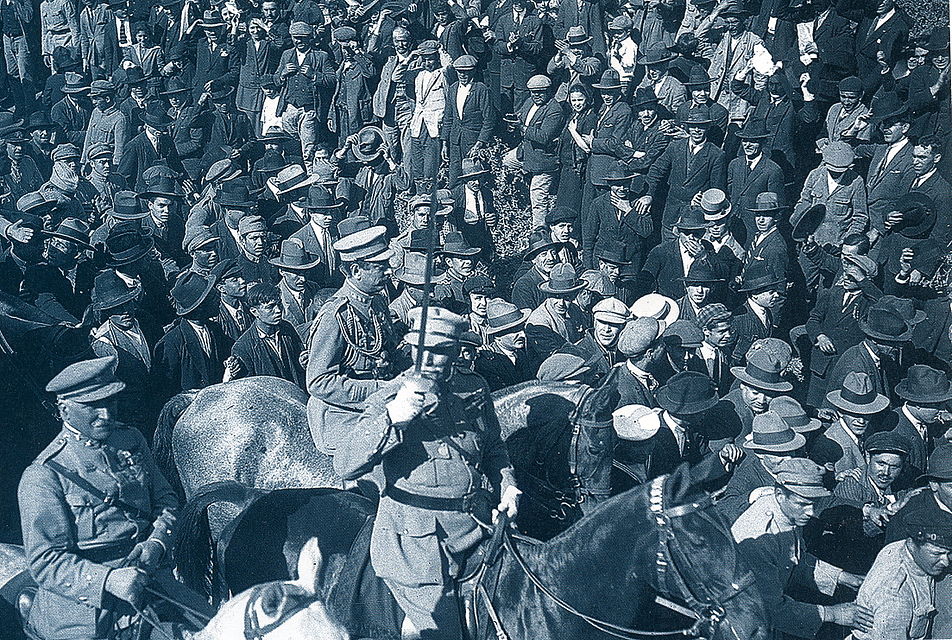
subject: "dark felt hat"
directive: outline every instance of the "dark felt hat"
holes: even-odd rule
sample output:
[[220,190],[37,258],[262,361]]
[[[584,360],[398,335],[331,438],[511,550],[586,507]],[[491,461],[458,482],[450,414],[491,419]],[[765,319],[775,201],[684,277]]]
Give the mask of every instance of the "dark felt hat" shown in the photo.
[[171,295],[174,302],[176,314],[182,316],[189,314],[200,306],[207,298],[215,286],[216,280],[211,277],[206,278],[192,271],[187,271],[177,279],[171,290]]
[[107,264],[114,267],[130,264],[144,257],[151,252],[154,246],[154,239],[140,227],[137,222],[120,222],[110,229],[105,242],[106,251],[108,255]]
[[307,271],[317,266],[320,262],[320,257],[310,255],[305,249],[302,241],[296,238],[292,238],[282,241],[280,248],[280,255],[269,260],[269,263],[281,269],[296,271]]
[[704,412],[714,407],[719,400],[713,383],[709,376],[701,373],[690,371],[676,373],[667,383],[667,384],[658,391],[656,397],[659,406],[674,415],[692,415]]
[[877,303],[868,310],[866,319],[861,319],[858,323],[862,331],[869,337],[877,341],[900,343],[909,341],[911,336],[911,328],[909,324],[897,309],[889,305]]
[[943,403],[952,400],[952,384],[945,373],[923,364],[915,364],[910,367],[905,378],[896,386],[895,391],[899,397],[914,404],[934,404]]
[[142,291],[140,286],[129,287],[113,270],[109,269],[99,273],[95,278],[91,296],[92,308],[97,311],[103,311],[118,307],[138,297]]

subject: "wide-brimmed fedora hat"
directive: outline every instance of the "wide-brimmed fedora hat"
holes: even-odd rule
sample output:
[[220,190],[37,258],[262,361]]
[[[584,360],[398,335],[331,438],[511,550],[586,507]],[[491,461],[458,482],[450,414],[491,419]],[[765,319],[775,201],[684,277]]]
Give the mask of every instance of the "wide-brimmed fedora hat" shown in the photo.
[[653,89],[649,87],[642,87],[636,89],[631,101],[632,110],[636,112],[650,107],[658,111],[659,104],[659,100]]
[[136,193],[129,191],[118,191],[113,198],[113,207],[110,214],[111,217],[118,220],[136,220],[144,218],[149,215],[148,211],[142,205]]
[[550,296],[560,297],[567,296],[573,296],[586,288],[586,283],[578,278],[575,268],[571,264],[565,263],[555,265],[549,275],[549,280],[539,284],[539,289]]
[[378,127],[369,125],[362,128],[357,135],[357,142],[351,149],[354,156],[359,162],[367,163],[372,162],[379,158],[382,154],[385,137],[382,130]]
[[826,217],[826,205],[822,203],[817,203],[798,213],[796,211],[791,218],[792,232],[792,239],[798,242],[803,242],[817,230]]
[[874,98],[871,104],[871,112],[870,123],[875,126],[879,124],[886,123],[891,120],[904,119],[908,119],[909,110],[907,105],[903,102],[898,93],[894,91],[878,93]]
[[593,37],[588,34],[584,26],[576,25],[577,26],[570,27],[566,33],[566,42],[571,46],[579,46],[592,41]]
[[681,124],[688,126],[697,125],[710,125],[713,121],[711,117],[710,109],[707,105],[690,108],[685,116],[681,121]]
[[608,69],[603,72],[599,82],[593,84],[592,87],[598,90],[604,91],[615,90],[620,90],[622,86],[618,72],[613,69]]
[[747,210],[755,215],[763,215],[770,214],[775,216],[785,208],[781,204],[779,195],[774,192],[762,192],[757,195],[753,204]]
[[937,446],[928,459],[926,471],[921,477],[924,479],[942,482],[952,481],[952,444],[942,444]]
[[688,76],[687,81],[683,82],[684,86],[689,88],[707,86],[711,85],[712,81],[706,70],[700,65],[695,65],[691,67]]
[[133,263],[149,254],[154,247],[154,240],[137,222],[131,221],[118,223],[110,229],[105,241],[105,246],[107,254],[107,265],[114,267],[122,266]]
[[902,235],[911,239],[918,239],[929,235],[936,223],[936,208],[934,200],[927,193],[917,192],[909,192],[899,196],[895,203],[895,209],[902,214],[902,222],[895,230]]
[[706,229],[710,226],[710,222],[707,220],[703,210],[699,207],[691,206],[685,206],[681,211],[675,225],[679,231],[694,231]]
[[900,343],[909,341],[911,336],[911,328],[909,324],[897,309],[887,304],[885,305],[880,302],[872,306],[868,311],[866,319],[861,319],[858,323],[860,328],[868,337],[879,341]]
[[420,287],[425,284],[426,254],[421,252],[407,251],[404,257],[403,264],[395,271],[394,276],[396,279],[409,285]]
[[87,250],[93,250],[90,241],[90,230],[87,223],[77,218],[71,217],[67,217],[57,226],[55,230],[45,232],[45,235],[61,239],[75,244],[82,249]]
[[137,285],[130,287],[110,268],[99,273],[95,278],[91,295],[92,307],[94,311],[102,311],[115,308],[139,297],[142,291],[141,286]]
[[[882,297],[877,303],[881,305],[886,305],[896,309],[903,318],[913,327],[925,320],[928,316],[925,311],[916,308],[914,301],[908,298],[903,298],[888,294]],[[850,262],[854,262],[853,254],[844,254],[843,258]]]
[[493,298],[487,302],[487,331],[489,335],[508,332],[523,327],[530,312],[527,310],[521,310],[515,305],[507,301],[500,298]]
[[298,190],[307,188],[314,184],[316,180],[315,176],[310,176],[300,164],[293,164],[279,171],[277,175],[267,180],[268,184],[274,192],[276,196],[281,196]]
[[480,249],[472,246],[468,243],[461,232],[455,231],[446,234],[443,246],[439,252],[445,256],[460,257],[472,257],[480,253]]
[[751,387],[765,391],[780,393],[787,393],[793,390],[793,385],[782,378],[782,362],[772,354],[764,350],[759,350],[749,354],[744,367],[731,367],[731,372],[738,381]]
[[704,260],[695,260],[690,266],[687,274],[680,279],[687,285],[692,284],[714,284],[725,281],[725,278],[716,273],[708,261]]
[[214,289],[216,282],[215,278],[206,278],[192,271],[187,271],[177,279],[171,290],[171,294],[175,307],[176,315],[183,316],[189,314],[200,306]]
[[638,57],[637,63],[645,66],[661,64],[675,59],[678,56],[673,52],[660,40],[649,45],[641,56]]
[[886,396],[877,392],[868,374],[861,372],[849,372],[843,381],[840,389],[829,392],[825,398],[836,408],[851,414],[866,415],[876,414],[888,408],[889,400]]
[[564,247],[564,243],[553,241],[549,233],[545,232],[534,232],[530,235],[528,248],[524,256],[524,260],[530,261],[542,252],[549,249],[560,250]]
[[673,299],[657,293],[651,293],[643,296],[636,300],[630,307],[630,311],[633,317],[638,318],[650,317],[659,321],[662,326],[662,330],[675,321],[680,317],[680,308],[677,302]]
[[765,122],[760,119],[749,119],[741,129],[735,134],[739,139],[752,141],[768,139],[771,135],[767,130]]
[[191,85],[187,83],[182,79],[178,77],[171,77],[166,84],[166,89],[158,94],[165,96],[177,95],[190,92],[192,89]]
[[751,437],[744,442],[743,446],[751,450],[775,453],[790,453],[803,447],[806,442],[805,437],[792,429],[780,415],[773,411],[769,410],[753,417]]
[[338,211],[344,206],[343,203],[338,201],[334,194],[322,185],[314,184],[308,190],[307,198],[303,204],[303,208],[307,211],[321,211],[327,214],[333,214]]
[[938,404],[952,400],[952,386],[947,375],[943,372],[923,364],[917,364],[910,367],[905,378],[895,387],[896,394],[901,398],[913,404]]
[[782,276],[774,272],[770,265],[765,261],[761,260],[759,261],[754,261],[743,270],[741,285],[738,287],[738,291],[744,293],[754,293],[767,290],[778,289],[785,285],[785,281]]
[[72,94],[76,94],[88,92],[91,89],[89,85],[82,74],[74,72],[68,72],[64,74],[65,76],[65,83],[61,90],[63,93]]
[[307,271],[317,266],[321,261],[319,256],[310,255],[305,249],[302,241],[296,238],[290,238],[281,242],[280,251],[279,256],[270,259],[269,263],[281,269],[293,271]]
[[657,392],[656,399],[659,406],[670,413],[676,415],[692,415],[702,413],[711,409],[718,403],[717,393],[711,378],[705,374],[691,371],[684,371],[676,374]]
[[809,416],[798,401],[790,396],[782,395],[771,399],[768,407],[770,411],[778,414],[791,429],[798,433],[806,433],[818,430],[823,426],[820,420]]

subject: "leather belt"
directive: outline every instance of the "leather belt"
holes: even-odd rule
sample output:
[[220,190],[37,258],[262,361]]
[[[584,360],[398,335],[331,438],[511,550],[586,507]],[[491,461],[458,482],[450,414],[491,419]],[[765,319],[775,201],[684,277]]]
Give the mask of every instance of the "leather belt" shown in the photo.
[[387,488],[383,495],[401,504],[422,509],[436,511],[451,511],[467,513],[473,513],[483,500],[486,492],[479,491],[471,493],[459,498],[433,497],[414,494],[392,486]]

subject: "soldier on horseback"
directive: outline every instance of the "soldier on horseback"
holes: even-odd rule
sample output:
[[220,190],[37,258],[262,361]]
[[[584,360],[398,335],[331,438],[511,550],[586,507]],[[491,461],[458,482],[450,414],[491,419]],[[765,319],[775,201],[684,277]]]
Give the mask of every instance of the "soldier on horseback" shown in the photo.
[[309,333],[306,383],[310,398],[308,404],[308,423],[317,448],[331,456],[342,440],[347,438],[366,398],[400,371],[397,347],[399,340],[393,327],[386,297],[382,295],[390,276],[389,260],[393,254],[387,243],[385,226],[371,226],[367,217],[355,216],[342,221],[339,227],[342,236],[334,245],[334,250],[338,252],[345,278],[344,284],[321,308],[314,320]]
[[424,349],[419,375],[406,371],[369,398],[350,437],[339,442],[334,466],[345,479],[356,479],[372,472],[382,494],[371,539],[371,561],[376,574],[385,581],[406,615],[403,638],[460,640],[462,633],[455,595],[455,581],[466,558],[484,536],[478,521],[485,523],[495,516],[493,494],[500,496],[495,510],[514,518],[520,493],[515,484],[512,470],[486,383],[475,373],[451,366],[459,351],[459,338],[469,325],[465,318],[439,308],[430,308],[425,333],[420,332],[421,308],[410,311],[411,330],[405,339],[415,354]]
[[172,578],[171,565],[177,498],[155,463],[142,434],[115,421],[115,397],[126,385],[115,378],[115,357],[106,357],[73,363],[52,379],[45,389],[55,395],[63,427],[53,442],[34,460],[21,477],[18,494],[25,549],[31,575],[39,586],[26,624],[31,637],[49,640],[64,638],[91,639],[116,638],[116,629],[128,625],[142,605],[144,592],[149,585],[181,600],[189,600],[194,609],[208,609],[202,599],[194,598]]

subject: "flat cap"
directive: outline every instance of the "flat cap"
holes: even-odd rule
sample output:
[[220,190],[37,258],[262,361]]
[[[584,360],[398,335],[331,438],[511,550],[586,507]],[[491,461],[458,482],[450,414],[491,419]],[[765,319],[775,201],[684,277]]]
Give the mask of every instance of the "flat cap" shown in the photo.
[[627,31],[631,30],[633,26],[633,22],[629,16],[625,15],[619,15],[611,20],[608,27],[609,31]]
[[312,27],[308,23],[301,21],[296,21],[291,23],[289,30],[289,34],[292,36],[309,36],[313,35]]
[[649,317],[635,319],[626,324],[619,337],[618,350],[628,358],[641,356],[660,336],[662,332],[662,326],[656,318]]
[[581,381],[587,379],[593,371],[585,359],[577,355],[565,353],[555,353],[543,361],[539,367],[536,378],[541,381],[563,382],[568,381]]
[[529,78],[527,82],[527,90],[541,90],[550,88],[552,83],[549,77],[540,73]]
[[68,366],[52,379],[46,386],[46,391],[55,394],[57,398],[82,403],[90,403],[102,400],[115,395],[125,388],[125,384],[114,376],[118,358],[114,356],[81,361]]
[[81,155],[79,148],[71,143],[64,143],[56,146],[53,151],[51,157],[54,162],[69,159],[78,159]]
[[219,238],[211,233],[205,226],[188,226],[186,228],[183,240],[183,246],[187,253],[191,253],[199,249],[213,244],[218,242]]
[[477,62],[476,58],[468,54],[460,56],[453,61],[453,68],[457,70],[472,70],[476,68]]
[[93,160],[113,156],[113,146],[107,143],[98,143],[91,145],[87,155],[88,159]]
[[477,293],[487,295],[491,294],[494,289],[493,281],[487,276],[482,274],[478,274],[468,278],[464,281],[462,286],[464,294],[467,296],[472,293]]
[[839,81],[838,86],[838,90],[841,92],[849,92],[860,93],[864,91],[863,87],[862,80],[856,76],[849,76]]
[[334,40],[338,42],[349,41],[353,41],[357,39],[357,32],[353,27],[347,26],[342,26],[333,30],[333,34]]
[[667,345],[684,348],[699,347],[703,341],[704,336],[703,332],[694,321],[683,319],[679,319],[674,322],[665,329],[661,337]]
[[835,141],[826,145],[822,152],[823,162],[827,165],[836,168],[846,169],[853,165],[855,158],[855,153],[850,145],[841,141]]
[[875,432],[866,438],[864,446],[865,451],[870,454],[879,453],[893,453],[905,456],[909,455],[911,446],[909,440],[901,434],[892,430]]
[[593,306],[592,311],[594,319],[604,323],[622,325],[626,324],[631,318],[630,312],[627,306],[621,301],[614,297],[608,297],[598,302]]
[[942,511],[937,512],[933,507],[917,506],[908,513],[903,520],[906,535],[921,543],[930,543],[948,549],[952,549],[952,517]]
[[780,461],[775,469],[774,475],[778,483],[789,491],[806,498],[817,498],[831,495],[830,491],[824,485],[823,478],[825,470],[813,461],[805,458],[787,458]]
[[703,329],[709,329],[720,323],[728,322],[732,319],[732,314],[724,304],[718,303],[713,303],[700,308],[697,314],[697,323]]
[[239,235],[243,236],[255,232],[263,232],[267,231],[267,226],[263,217],[256,215],[246,215],[239,220],[238,229]]

